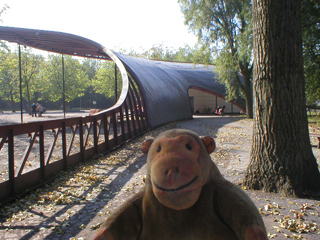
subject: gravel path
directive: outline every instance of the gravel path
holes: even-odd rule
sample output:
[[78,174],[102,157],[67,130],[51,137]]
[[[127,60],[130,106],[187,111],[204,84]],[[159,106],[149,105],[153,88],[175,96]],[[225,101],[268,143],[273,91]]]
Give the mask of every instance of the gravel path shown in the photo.
[[[165,129],[177,128],[186,128],[194,131],[201,135],[207,135],[214,136],[217,144],[217,149],[211,156],[225,177],[236,184],[240,184],[249,162],[251,144],[252,120],[236,117],[198,116],[192,120],[169,124],[148,133],[141,137],[130,142],[116,151],[106,155],[101,155],[91,161],[73,168],[58,175],[55,181],[11,204],[4,206],[0,209],[0,239],[92,239],[96,230],[112,211],[127,198],[142,188],[146,170],[145,166],[146,158],[140,151],[140,144],[146,136],[156,136]],[[315,200],[283,197],[277,194],[269,194],[257,191],[246,191],[256,204],[260,211],[266,224],[270,239],[282,239],[286,238],[297,239],[320,239],[320,202]],[[320,163],[320,150],[313,147],[314,153]],[[308,231],[310,233],[303,233],[293,232],[298,229]],[[316,144],[314,138],[312,145]]]

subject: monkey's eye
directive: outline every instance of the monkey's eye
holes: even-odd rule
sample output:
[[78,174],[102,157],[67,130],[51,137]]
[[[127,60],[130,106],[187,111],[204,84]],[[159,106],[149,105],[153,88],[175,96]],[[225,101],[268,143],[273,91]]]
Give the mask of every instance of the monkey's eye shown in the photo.
[[158,152],[162,151],[161,150],[161,146],[158,146],[157,151]]
[[190,144],[186,144],[186,148],[191,151],[192,150],[192,146]]

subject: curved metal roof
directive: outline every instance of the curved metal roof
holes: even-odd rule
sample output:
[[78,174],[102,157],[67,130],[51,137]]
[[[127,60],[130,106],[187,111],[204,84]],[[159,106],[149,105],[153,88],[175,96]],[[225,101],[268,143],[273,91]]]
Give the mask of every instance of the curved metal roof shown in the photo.
[[[168,62],[151,60],[123,55],[116,53],[118,57],[124,64],[129,72],[142,89],[145,101],[150,126],[156,126],[173,121],[192,118],[192,113],[188,91],[192,87],[209,91],[214,94],[223,98],[225,94],[225,86],[216,81],[217,77],[213,70],[213,66],[197,65],[186,63]],[[244,109],[242,105],[236,104],[243,109]]]
[[[89,39],[66,33],[41,30],[6,27],[0,26],[0,39],[25,45],[47,51],[78,56],[110,60],[116,61],[121,70],[123,77],[127,77],[122,65],[119,60],[120,59],[139,87],[145,104],[150,126],[156,126],[173,121],[192,118],[192,113],[188,93],[189,88],[194,87],[208,91],[220,97],[225,96],[225,87],[216,81],[216,75],[214,74],[212,66],[196,65],[188,63],[182,63],[157,61],[128,56],[113,52],[105,48],[101,45]],[[244,109],[243,104],[237,104],[240,108]],[[123,86],[123,90],[128,90],[128,86]]]
[[91,58],[97,58],[101,59],[112,60],[104,51],[104,47],[101,45],[91,40],[75,35],[67,33],[51,31],[43,30],[29,29],[19,28],[0,26],[0,39],[9,41],[39,49],[57,53],[79,56]]

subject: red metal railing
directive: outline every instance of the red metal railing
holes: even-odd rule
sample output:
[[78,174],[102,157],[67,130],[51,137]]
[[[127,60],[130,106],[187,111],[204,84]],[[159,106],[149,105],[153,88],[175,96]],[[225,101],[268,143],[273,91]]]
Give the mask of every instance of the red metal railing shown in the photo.
[[141,92],[135,82],[124,71],[124,65],[119,67],[122,74],[122,93],[116,105],[109,109],[91,116],[71,118],[57,120],[27,123],[4,126],[0,126],[0,165],[3,169],[0,169],[0,205],[9,200],[18,196],[23,193],[36,187],[53,177],[56,172],[63,170],[79,162],[88,160],[97,154],[106,152],[130,139],[139,135],[148,129],[148,123],[144,103]]

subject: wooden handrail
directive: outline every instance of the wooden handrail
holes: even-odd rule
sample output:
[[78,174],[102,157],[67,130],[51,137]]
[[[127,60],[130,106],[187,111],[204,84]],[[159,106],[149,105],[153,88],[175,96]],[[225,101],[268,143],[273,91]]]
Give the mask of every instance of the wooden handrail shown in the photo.
[[[142,97],[140,90],[135,87],[132,79],[129,80],[126,70],[119,60],[113,53],[106,50],[111,58],[114,60],[121,72],[123,84],[121,94],[117,102],[113,107],[90,116],[36,122],[3,126],[0,126],[0,154],[7,149],[8,152],[6,160],[1,157],[1,164],[8,163],[8,170],[6,176],[0,179],[0,205],[20,195],[53,177],[56,172],[63,170],[79,162],[91,159],[97,154],[104,153],[125,142],[129,139],[133,138],[144,132],[148,129],[148,122],[143,110],[145,108],[140,100]],[[24,156],[18,161],[19,151],[15,149],[17,143],[23,143],[23,141],[30,141],[26,147]],[[27,166],[26,162],[31,161],[31,157],[36,160],[40,164],[33,164],[39,166],[34,168]],[[20,163],[18,174],[15,174],[15,167]]]

